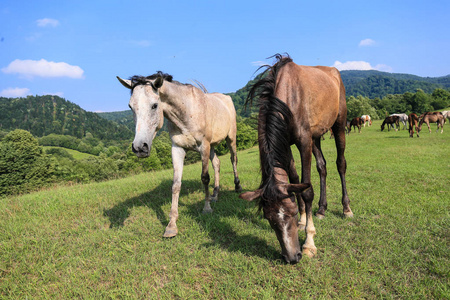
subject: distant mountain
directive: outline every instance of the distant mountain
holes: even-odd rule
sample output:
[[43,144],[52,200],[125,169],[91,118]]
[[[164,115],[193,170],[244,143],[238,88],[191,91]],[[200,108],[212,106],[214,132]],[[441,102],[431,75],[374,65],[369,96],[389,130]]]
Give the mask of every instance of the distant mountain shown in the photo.
[[346,89],[346,96],[356,96],[361,95],[372,99],[377,98],[381,98],[389,94],[403,94],[407,92],[416,92],[417,89],[421,89],[425,92],[431,94],[435,89],[439,88],[450,89],[450,75],[442,77],[422,77],[414,75],[382,72],[373,70],[368,71],[341,71],[341,75]]
[[[341,75],[346,89],[346,97],[362,95],[371,99],[380,98],[380,99],[389,94],[403,94],[407,92],[415,93],[417,89],[421,89],[430,95],[436,88],[450,89],[450,75],[441,77],[422,77],[408,74],[390,73],[370,70],[368,71],[341,71]],[[248,82],[245,86],[233,93],[228,93],[232,98],[236,108],[237,114],[244,117],[248,117],[253,112],[258,111],[255,105],[245,108],[245,102],[251,86],[259,79],[259,75],[256,78]],[[134,122],[131,110],[107,113],[99,113],[100,117],[125,125],[132,131],[134,131]]]
[[85,111],[77,105],[71,102],[57,96],[45,95],[47,96],[29,96],[25,98],[8,98],[0,97],[0,129],[6,131],[17,129],[23,129],[28,131],[38,138],[52,133],[57,134],[70,135],[79,138],[83,138],[88,131],[96,138],[103,140],[128,140],[133,138],[133,132],[125,126],[105,119],[94,113]]

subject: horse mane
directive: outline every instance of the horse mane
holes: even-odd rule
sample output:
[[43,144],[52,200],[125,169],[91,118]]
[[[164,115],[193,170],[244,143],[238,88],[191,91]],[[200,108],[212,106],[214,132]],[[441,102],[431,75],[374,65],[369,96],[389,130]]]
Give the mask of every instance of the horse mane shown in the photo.
[[275,176],[275,168],[280,168],[289,173],[290,163],[290,138],[288,134],[293,117],[289,107],[282,101],[275,96],[276,81],[279,71],[288,63],[293,61],[290,57],[277,54],[273,56],[278,60],[273,66],[265,66],[266,68],[261,79],[252,86],[247,97],[246,104],[250,101],[251,104],[254,98],[258,98],[258,103],[260,110],[258,124],[258,139],[260,151],[260,164],[262,176],[260,187],[261,193],[259,204],[260,209],[273,202],[278,201],[289,196],[282,193],[277,187],[278,181]]
[[[190,84],[186,84],[173,80],[173,76],[168,74],[161,71],[157,71],[157,72],[151,75],[147,76],[135,75],[129,78],[131,81],[132,86],[131,93],[135,87],[139,85],[146,85],[150,80],[154,80],[158,78],[159,77],[161,77],[166,81],[179,85],[188,86],[193,86]],[[200,82],[199,84],[201,85],[200,89],[206,93],[207,93],[206,89]]]

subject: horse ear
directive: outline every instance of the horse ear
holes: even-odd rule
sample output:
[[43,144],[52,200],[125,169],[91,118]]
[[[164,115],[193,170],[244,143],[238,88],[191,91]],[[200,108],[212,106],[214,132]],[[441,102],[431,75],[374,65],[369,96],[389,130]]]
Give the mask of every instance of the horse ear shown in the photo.
[[131,82],[130,80],[126,80],[121,78],[118,76],[116,76],[120,83],[125,87],[129,89],[131,89]]
[[153,86],[157,89],[158,89],[163,85],[164,79],[162,76],[158,76],[156,80],[153,82]]
[[249,201],[252,201],[260,197],[261,195],[261,190],[259,189],[255,191],[251,191],[243,193],[239,195],[239,198]]
[[286,184],[286,189],[289,194],[294,193],[299,193],[304,191],[311,187],[311,184],[309,183],[301,183],[297,184]]

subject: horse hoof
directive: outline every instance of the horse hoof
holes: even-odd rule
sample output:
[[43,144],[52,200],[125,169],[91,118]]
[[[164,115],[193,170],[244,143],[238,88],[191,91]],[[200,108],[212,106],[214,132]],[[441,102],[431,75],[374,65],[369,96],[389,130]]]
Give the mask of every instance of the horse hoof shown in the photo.
[[316,247],[312,248],[305,248],[303,245],[302,250],[302,255],[306,256],[310,258],[313,258],[317,253],[317,249]]
[[176,236],[178,232],[177,228],[166,228],[165,232],[163,236],[165,238],[170,238]]
[[348,211],[350,212],[344,212],[344,217],[347,218],[353,218],[354,215],[353,215],[352,211]]
[[213,211],[213,209],[209,208],[204,208],[202,212],[205,214],[210,213],[214,212]]
[[316,217],[320,220],[321,220],[325,218],[325,215],[320,213],[316,213]]
[[217,202],[218,200],[218,195],[214,196],[211,196],[211,202]]

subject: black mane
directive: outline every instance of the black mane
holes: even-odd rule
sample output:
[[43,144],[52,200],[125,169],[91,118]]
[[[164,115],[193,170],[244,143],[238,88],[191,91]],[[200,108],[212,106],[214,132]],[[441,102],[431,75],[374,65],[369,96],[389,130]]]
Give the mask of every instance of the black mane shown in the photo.
[[288,106],[282,101],[275,96],[276,81],[279,70],[293,60],[288,56],[276,55],[277,62],[272,66],[265,66],[268,68],[262,73],[267,75],[254,84],[249,93],[246,103],[252,103],[254,98],[258,98],[258,102],[260,109],[258,125],[258,139],[260,151],[260,161],[262,176],[260,187],[262,191],[259,204],[260,208],[264,207],[274,201],[278,201],[289,196],[281,193],[277,186],[277,182],[274,171],[275,168],[280,168],[289,173],[290,161],[290,139],[289,134],[293,116]]
[[[148,76],[135,75],[129,78],[131,81],[132,86],[131,93],[135,87],[140,85],[144,85],[148,84],[149,81],[152,81],[158,78],[158,77],[162,77],[165,81],[171,82],[175,84],[187,86],[193,86],[190,84],[186,84],[173,80],[173,76],[168,74],[161,71],[157,71],[155,74]],[[206,90],[207,89],[203,87],[205,92]]]
[[155,74],[148,76],[135,75],[129,78],[130,81],[131,79],[132,86],[133,88],[139,85],[143,85],[147,84],[150,80],[154,80],[158,78],[159,77],[163,77],[163,79],[168,81],[171,82],[173,81],[173,76],[166,73],[164,73],[161,71],[157,71]]

